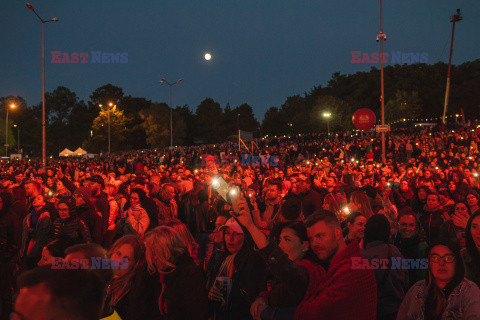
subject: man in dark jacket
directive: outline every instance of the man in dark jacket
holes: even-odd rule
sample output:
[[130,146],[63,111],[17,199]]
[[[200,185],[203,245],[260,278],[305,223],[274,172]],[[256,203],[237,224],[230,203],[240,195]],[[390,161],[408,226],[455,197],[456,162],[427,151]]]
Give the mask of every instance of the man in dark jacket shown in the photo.
[[312,188],[311,182],[309,178],[303,174],[300,174],[298,178],[298,188],[300,192],[300,195],[302,199],[302,208],[304,217],[306,218],[314,212],[318,210],[322,210],[323,204],[322,198],[321,194],[316,191]]
[[108,228],[109,216],[110,211],[107,196],[103,191],[104,181],[102,177],[97,174],[89,179],[89,185],[91,192],[91,199],[90,199],[94,206],[97,213],[101,216],[102,224],[102,239]]
[[101,244],[102,238],[102,218],[97,214],[95,210],[95,206],[91,203],[90,198],[90,190],[85,187],[80,187],[73,193],[76,203],[76,211],[77,217],[84,221],[89,229],[93,242]]

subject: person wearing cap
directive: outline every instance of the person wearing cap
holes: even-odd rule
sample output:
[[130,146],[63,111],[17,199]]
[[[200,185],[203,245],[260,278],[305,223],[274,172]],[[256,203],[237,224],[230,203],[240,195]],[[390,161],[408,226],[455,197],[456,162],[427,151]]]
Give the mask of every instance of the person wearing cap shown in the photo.
[[106,194],[102,191],[104,186],[104,180],[100,175],[95,175],[88,179],[91,193],[91,200],[93,204],[98,215],[101,216],[102,223],[101,224],[102,228],[101,229],[101,235],[102,239],[107,231],[109,223],[109,212],[110,212],[108,200]]
[[[231,218],[220,228],[223,232],[224,250],[217,250],[211,258],[207,267],[207,288],[209,288],[208,298],[212,302],[215,316],[215,319],[229,319],[233,320],[250,318],[250,306],[259,293],[266,289],[266,266],[259,255],[253,249],[253,243],[251,237],[245,233],[243,229],[234,218]],[[231,288],[228,296],[225,295],[227,288],[217,280],[217,277],[223,277],[227,279],[231,279]]]
[[426,275],[426,279],[418,281],[407,293],[399,309],[397,320],[422,319],[480,319],[480,290],[476,284],[468,279],[464,278],[464,265],[459,251],[455,244],[441,241],[433,244],[427,249],[428,265],[428,271]]

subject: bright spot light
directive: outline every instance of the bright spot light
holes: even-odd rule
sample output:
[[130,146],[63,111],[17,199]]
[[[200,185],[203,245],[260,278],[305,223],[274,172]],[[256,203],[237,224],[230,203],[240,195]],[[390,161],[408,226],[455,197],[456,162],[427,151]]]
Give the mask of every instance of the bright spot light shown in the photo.
[[213,187],[217,187],[219,184],[219,182],[217,178],[216,178],[212,180],[212,185]]
[[206,53],[204,57],[206,61],[207,59],[207,61],[211,60],[212,56],[210,55],[212,54]]
[[237,194],[237,190],[235,189],[231,189],[230,192],[230,196],[235,196]]

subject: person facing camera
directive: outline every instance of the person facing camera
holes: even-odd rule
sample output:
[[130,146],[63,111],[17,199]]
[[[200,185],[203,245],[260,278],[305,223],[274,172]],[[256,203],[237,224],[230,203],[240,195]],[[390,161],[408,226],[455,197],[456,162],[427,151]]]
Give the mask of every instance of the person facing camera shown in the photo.
[[464,266],[459,252],[455,245],[445,242],[438,242],[427,248],[428,266],[428,272],[425,279],[418,282],[409,290],[402,303],[399,309],[397,320],[422,319],[447,319],[447,317],[454,319],[478,319],[480,312],[480,290],[476,284],[471,281],[464,278]]

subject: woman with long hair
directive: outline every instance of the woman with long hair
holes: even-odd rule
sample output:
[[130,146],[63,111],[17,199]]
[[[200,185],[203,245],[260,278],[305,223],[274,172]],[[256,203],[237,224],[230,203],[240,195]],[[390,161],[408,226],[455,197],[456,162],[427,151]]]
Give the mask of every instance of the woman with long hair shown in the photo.
[[[297,305],[301,302],[297,299],[291,293],[294,286],[287,278],[275,278],[272,283],[270,291],[260,293],[258,297],[250,307],[251,316],[255,319],[271,319],[275,317],[282,318],[292,318]],[[302,222],[288,222],[280,226],[279,247],[288,257],[292,261],[299,265],[304,265],[311,264],[315,258],[309,247],[309,242],[306,229]]]
[[237,320],[250,318],[250,306],[259,293],[266,290],[266,267],[264,261],[253,249],[253,242],[249,233],[245,232],[244,230],[234,218],[230,218],[221,228],[223,235],[224,250],[217,250],[212,257],[207,267],[207,287],[209,290],[208,298],[212,301],[214,310],[215,319],[222,319]]
[[323,202],[323,209],[325,210],[334,212],[336,214],[339,221],[342,222],[345,220],[345,215],[346,197],[341,194],[340,194],[329,193],[325,195]]
[[204,276],[202,270],[196,265],[190,256],[186,247],[179,235],[173,228],[165,226],[160,226],[151,230],[145,235],[146,255],[148,270],[151,273],[154,280],[155,291],[155,298],[157,302],[157,310],[159,318],[184,320],[182,319],[197,319],[202,320],[208,318],[208,302]]
[[471,216],[467,223],[465,235],[465,242],[466,248],[461,250],[462,257],[465,267],[465,277],[480,286],[480,211]]
[[150,219],[145,209],[141,206],[142,194],[139,192],[133,191],[130,195],[130,206],[128,210],[124,211],[124,219],[122,219],[124,223],[120,223],[120,227],[116,225],[117,230],[120,229],[120,232],[124,235],[131,234],[138,235],[142,238],[149,225]]
[[430,192],[430,191],[426,186],[421,186],[416,190],[415,195],[411,202],[411,208],[415,211],[417,215],[423,213],[423,209],[426,204],[427,200],[427,196]]
[[372,216],[374,215],[371,204],[370,200],[366,193],[362,191],[353,191],[350,197],[350,201],[348,205],[348,206],[351,212],[357,211],[363,214],[363,215],[367,220]]
[[[140,319],[138,302],[146,297],[142,297],[140,288],[145,285],[144,281],[140,281],[146,277],[145,245],[139,236],[131,235],[127,235],[117,240],[108,251],[108,256],[116,263],[112,264],[117,268],[113,269],[114,275],[113,279],[108,288],[107,293],[107,301],[109,305],[115,309],[122,319],[126,320],[133,319]],[[148,308],[139,308],[143,310]]]
[[418,319],[447,319],[447,317],[453,319],[476,319],[480,313],[480,290],[476,284],[468,279],[464,278],[464,266],[459,252],[455,245],[445,242],[438,242],[429,247],[427,251],[428,263],[428,271],[426,275],[426,279],[418,282],[409,290],[402,303],[399,310],[397,320]]
[[197,253],[198,245],[195,241],[192,235],[185,224],[179,221],[170,221],[166,224],[169,228],[170,227],[176,231],[180,237],[189,254],[196,263],[199,264],[197,260]]

